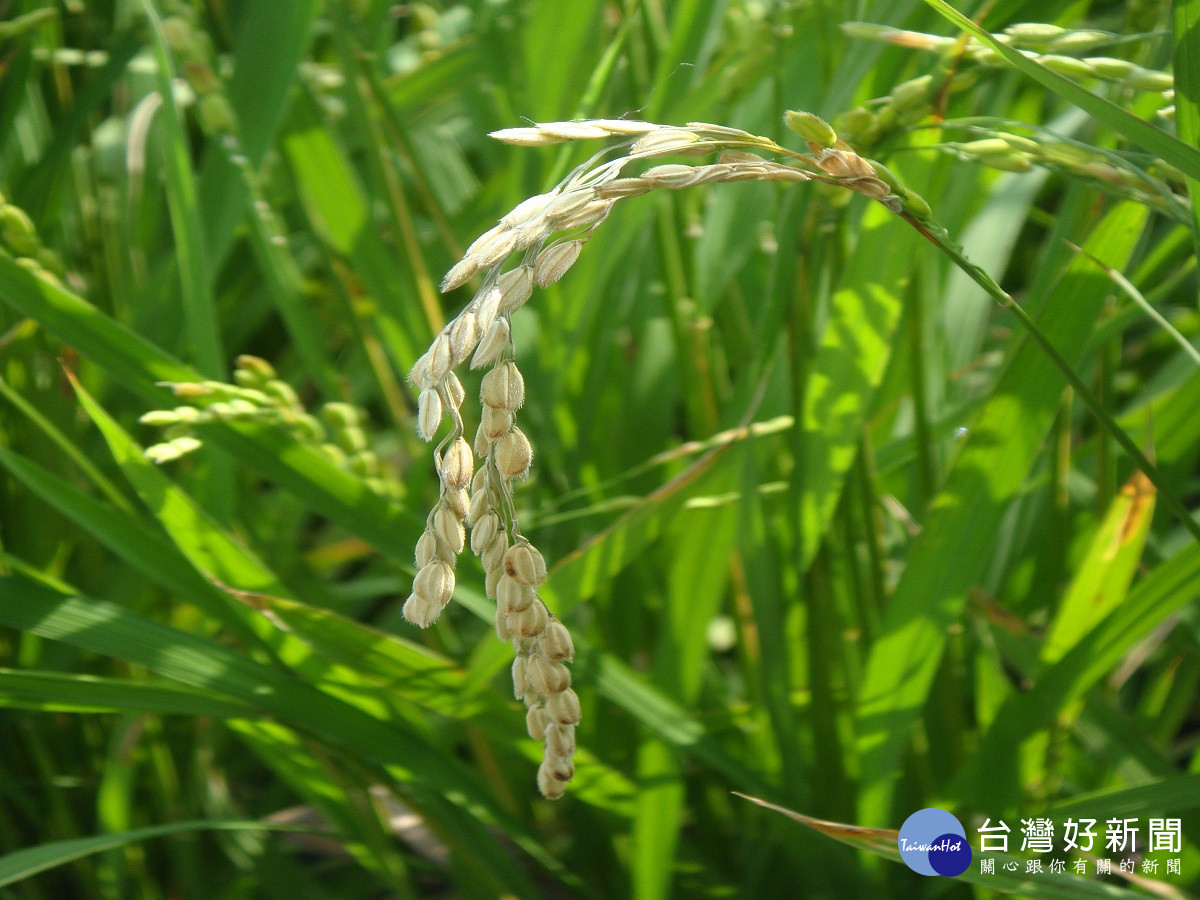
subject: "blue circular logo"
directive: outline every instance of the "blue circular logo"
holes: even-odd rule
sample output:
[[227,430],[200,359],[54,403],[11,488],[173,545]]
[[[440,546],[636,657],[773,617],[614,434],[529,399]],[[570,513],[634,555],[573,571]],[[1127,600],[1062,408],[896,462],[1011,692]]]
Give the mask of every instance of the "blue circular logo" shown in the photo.
[[971,864],[972,852],[967,840],[965,830],[959,821],[949,812],[936,808],[927,808],[915,812],[906,819],[899,832],[898,847],[902,859],[909,868],[923,875],[932,876],[940,875],[951,877],[962,874]]

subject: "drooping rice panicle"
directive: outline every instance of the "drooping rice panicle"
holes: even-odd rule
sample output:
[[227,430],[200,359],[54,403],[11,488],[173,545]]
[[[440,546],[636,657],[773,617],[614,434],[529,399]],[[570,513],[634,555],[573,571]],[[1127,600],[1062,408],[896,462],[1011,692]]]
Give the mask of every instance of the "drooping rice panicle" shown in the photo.
[[[751,180],[791,183],[813,181],[839,186],[921,217],[928,209],[920,198],[904,190],[885,168],[864,158],[838,139],[830,126],[811,114],[792,114],[788,124],[806,139],[809,153],[799,153],[737,128],[696,122],[680,127],[616,120],[546,123],[494,132],[491,137],[516,146],[541,147],[573,140],[620,138],[627,154],[605,161],[602,153],[547,192],[524,200],[472,243],[443,279],[440,290],[447,293],[479,278],[479,287],[463,310],[436,336],[427,352],[413,365],[409,378],[418,391],[417,431],[424,441],[433,441],[447,416],[452,427],[434,451],[441,491],[416,550],[417,573],[402,612],[410,622],[424,628],[435,622],[454,594],[456,558],[468,545],[484,566],[486,595],[496,601],[495,630],[500,639],[514,644],[513,684],[515,696],[526,704],[529,736],[544,742],[544,757],[537,780],[544,797],[559,798],[574,773],[575,731],[581,712],[566,664],[574,657],[570,634],[537,594],[548,572],[542,555],[520,531],[513,494],[516,483],[526,478],[533,460],[533,447],[515,419],[527,396],[512,337],[511,316],[529,301],[534,287],[547,287],[565,276],[618,201],[657,190]],[[453,370],[465,363],[472,369],[489,368],[481,382],[479,424],[469,445],[462,410],[465,392]],[[692,164],[658,163],[632,176],[622,174],[631,165],[672,156],[714,156],[717,162]],[[507,260],[518,253],[518,264],[506,269]],[[783,164],[770,156],[784,156],[794,164]]]

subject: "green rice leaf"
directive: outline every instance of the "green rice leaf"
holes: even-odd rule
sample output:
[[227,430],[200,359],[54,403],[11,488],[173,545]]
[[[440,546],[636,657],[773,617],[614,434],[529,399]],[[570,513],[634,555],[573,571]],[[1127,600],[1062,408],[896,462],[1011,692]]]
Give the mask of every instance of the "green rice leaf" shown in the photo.
[[195,370],[181,363],[153,344],[70,292],[46,279],[41,279],[0,251],[0,299],[22,315],[33,319],[65,343],[76,348],[109,374],[151,402],[159,402],[167,394],[153,385],[159,381],[196,381],[200,377]]
[[1048,631],[1041,656],[1048,663],[1056,662],[1085,634],[1109,613],[1124,601],[1144,547],[1154,509],[1154,490],[1141,472],[1134,475],[1113,502],[1061,603]]
[[[438,820],[456,823],[452,834],[458,847],[494,884],[516,890],[528,889],[527,880],[510,858],[487,839],[483,822],[508,819],[485,799],[478,777],[465,766],[433,746],[400,716],[384,722],[272,667],[265,666],[206,639],[140,617],[99,600],[61,595],[24,579],[0,575],[0,623],[144,666],[158,674],[227,698],[248,700],[254,707],[339,746],[349,748],[364,759],[386,767],[393,776],[420,789],[420,800]],[[555,869],[554,863],[516,822],[508,821],[509,834],[545,865]],[[452,804],[443,798],[451,792],[462,800]]]
[[167,196],[171,212],[175,252],[182,282],[183,314],[197,367],[209,377],[217,378],[223,375],[225,365],[216,313],[200,214],[200,203],[189,154],[189,145],[182,117],[175,101],[173,81],[175,73],[161,19],[150,0],[141,0],[141,7],[150,23],[157,65],[156,76],[163,109],[159,119],[163,133]]
[[50,712],[91,713],[135,712],[168,715],[211,716],[217,718],[230,718],[253,714],[250,706],[233,700],[216,698],[206,692],[168,683],[156,683],[53,672],[0,669],[0,707]]
[[[994,552],[994,540],[1008,505],[1018,494],[1057,412],[1061,378],[1039,348],[1028,341],[1018,349],[981,414],[933,506],[884,618],[881,635],[872,646],[858,704],[859,739],[864,787],[860,800],[860,817],[867,822],[885,821],[898,758],[909,738],[911,728],[926,701],[945,643],[945,629],[961,615],[969,589],[980,579]],[[1104,296],[1092,263],[1077,258],[1056,288],[1038,323],[1069,363],[1077,364]],[[1146,218],[1146,208],[1128,204],[1114,209],[1093,232],[1088,251],[1119,269],[1128,261]]]
[[[1200,147],[1200,0],[1176,0],[1172,4],[1174,39],[1175,119],[1180,141],[1193,148]],[[1200,256],[1200,175],[1194,170],[1185,170],[1193,217],[1193,234],[1195,250]]]
[[118,833],[58,841],[11,852],[0,857],[0,886],[6,886],[29,878],[37,874],[88,856],[164,836],[200,831],[302,831],[294,827],[251,821],[187,821]]

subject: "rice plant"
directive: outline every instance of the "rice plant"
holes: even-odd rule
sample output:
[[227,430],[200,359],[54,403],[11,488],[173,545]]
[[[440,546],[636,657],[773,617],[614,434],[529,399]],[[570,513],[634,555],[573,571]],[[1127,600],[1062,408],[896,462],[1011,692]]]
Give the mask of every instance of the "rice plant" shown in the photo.
[[[0,700],[3,730],[0,883],[19,896],[933,896],[1184,896],[1200,884],[1196,597],[1200,593],[1198,244],[1200,3],[1002,4],[777,2],[557,4],[535,0],[433,4],[23,0],[1,11],[0,205]],[[896,829],[929,806],[954,813],[976,858],[953,879],[923,877],[901,863]],[[1070,825],[1090,820],[1100,835],[1085,849]]]

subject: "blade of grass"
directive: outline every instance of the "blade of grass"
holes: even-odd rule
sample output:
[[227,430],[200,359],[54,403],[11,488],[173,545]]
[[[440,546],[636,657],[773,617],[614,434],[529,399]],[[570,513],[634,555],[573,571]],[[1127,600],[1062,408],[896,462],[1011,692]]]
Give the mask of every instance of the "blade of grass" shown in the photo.
[[[1179,345],[1181,350],[1200,367],[1200,353],[1145,297],[1127,277],[1096,260],[1109,276],[1136,305]],[[1082,249],[1072,244],[1072,249],[1082,253]]]
[[[537,122],[559,120],[571,114],[577,97],[581,96],[590,74],[594,69],[592,61],[599,53],[600,43],[596,37],[603,29],[602,8],[589,4],[573,4],[568,7],[532,7],[522,35],[526,51],[520,56],[527,68],[525,75],[525,108],[520,111]],[[556,52],[549,54],[543,51],[548,47],[554,47]]]
[[345,71],[350,73],[342,95],[346,99],[351,129],[368,137],[365,151],[369,180],[368,187],[371,195],[380,198],[388,214],[388,224],[403,246],[405,266],[393,275],[414,286],[430,335],[439,331],[445,322],[434,280],[429,271],[421,245],[417,238],[411,206],[394,162],[393,152],[383,134],[380,114],[376,107],[368,106],[373,97],[371,83],[364,71],[373,67],[375,61],[366,57],[350,40],[352,29],[348,14],[342,11],[333,29],[335,45]]
[[15,851],[0,857],[0,887],[10,885],[29,878],[39,873],[91,855],[160,837],[198,831],[234,831],[238,830],[299,832],[306,830],[290,826],[251,821],[186,821],[119,833],[58,841]]
[[191,603],[250,645],[257,645],[259,641],[254,625],[245,620],[244,610],[231,609],[229,598],[204,577],[176,547],[158,532],[140,521],[128,511],[116,511],[22,457],[0,447],[0,463],[34,493],[108,548],[137,572],[151,579],[167,590]]
[[943,229],[940,233],[931,230],[905,212],[904,217],[935,245],[1017,318],[1024,330],[1051,362],[1079,398],[1084,402],[1108,435],[1112,436],[1159,492],[1160,501],[1174,513],[1181,524],[1200,543],[1200,524],[1165,482],[1162,474],[1125,430],[1120,425],[1086,382],[1079,376],[1071,362],[1063,356],[1023,306],[1014,302],[987,273],[966,258],[959,247],[949,240]]
[[[735,785],[751,784],[757,793],[771,795],[771,789],[757,772],[725,749],[720,741],[704,724],[646,678],[638,675],[631,667],[611,654],[601,651],[581,636],[575,640],[576,658],[573,677],[577,685],[591,685],[609,702],[622,709],[672,746],[706,763]],[[494,619],[495,606],[480,593],[460,592],[455,598],[483,621],[489,623]]]
[[612,656],[590,648],[581,641],[577,641],[577,660],[575,671],[580,673],[579,681],[584,684],[591,683],[611,703],[623,709],[669,743],[708,765],[734,784],[755,784],[755,792],[771,794],[761,775],[725,750],[715,736],[709,732],[701,722],[660,691],[635,674],[629,666]]
[[248,645],[260,647],[271,657],[282,660],[295,671],[308,675],[315,684],[349,692],[343,695],[352,705],[378,704],[378,699],[354,672],[331,668],[328,663],[317,659],[305,643],[261,614],[258,605],[244,603],[244,593],[217,589],[215,585],[256,583],[260,587],[283,591],[276,577],[255,557],[222,532],[189,497],[163,477],[152,464],[142,458],[136,446],[80,388],[80,396],[86,410],[100,426],[125,474],[173,537],[177,545],[167,544],[160,536],[80,495],[5,450],[0,459],[40,494],[96,534],[102,542],[130,560],[132,567],[146,572],[170,591],[184,594],[225,628],[236,632]]
[[[407,565],[423,524],[417,516],[373,492],[363,480],[340,469],[325,456],[279,430],[261,425],[228,423],[204,428],[204,435],[221,444],[233,456],[300,497],[318,513],[327,516],[373,544],[380,551]],[[201,380],[199,374],[71,293],[29,272],[0,252],[0,299],[34,320],[101,366],[111,375],[158,407],[170,396],[155,382],[189,382]]]
[[309,374],[327,396],[336,396],[339,373],[330,355],[328,335],[322,327],[310,298],[306,295],[303,276],[288,247],[281,225],[256,182],[248,163],[234,164],[242,178],[244,189],[251,201],[249,207],[249,240],[264,277],[271,301],[277,309],[300,356],[305,363]]
[[1114,500],[1061,602],[1047,633],[1041,656],[1046,663],[1056,662],[1084,635],[1125,599],[1148,535],[1154,507],[1154,490],[1143,474],[1137,471]]
[[1084,696],[1089,688],[1106,676],[1137,643],[1200,596],[1200,546],[1190,545],[1160,565],[1133,588],[1125,600],[1077,642],[1061,659],[1039,673],[1033,687],[1026,691],[1009,693],[979,742],[976,753],[945,793],[967,807],[1002,807],[1011,802],[1015,780],[1011,773],[1019,755],[1015,752],[1031,735],[1050,726],[1061,709]]
[[167,394],[154,386],[157,381],[195,381],[201,378],[195,370],[173,358],[156,346],[69,291],[35,275],[15,262],[9,255],[0,252],[0,299],[23,315],[33,319],[63,342],[75,348],[102,368],[106,373],[153,402],[161,402]]
[[751,612],[758,639],[759,656],[754,663],[759,671],[754,674],[758,704],[763,708],[772,739],[772,759],[761,765],[763,770],[777,772],[783,794],[793,800],[807,802],[809,779],[805,777],[806,761],[800,739],[800,731],[793,693],[796,688],[793,661],[800,651],[791,645],[789,625],[794,612],[783,585],[784,552],[779,541],[779,517],[767,515],[754,487],[761,478],[752,445],[743,450],[741,476],[742,498],[738,505],[737,546],[743,565],[745,588],[752,601]]
[[[1016,856],[988,851],[987,856],[996,860],[995,873],[984,874],[971,867],[953,880],[970,883],[1005,894],[1015,894],[1035,900],[1067,900],[1077,897],[1134,898],[1144,894],[1071,874],[1040,871],[1023,877],[1005,871],[1005,863],[1012,862],[1018,866],[1023,860]],[[816,819],[744,794],[736,794],[757,805],[781,814],[847,846],[899,863],[899,832],[894,830],[870,828]]]
[[[233,70],[225,86],[225,94],[238,120],[238,149],[253,171],[259,167],[281,124],[300,63],[308,47],[318,5],[316,0],[296,0],[282,5],[271,0],[246,0],[238,4],[239,25],[231,51]],[[223,152],[208,153],[198,182],[211,270],[215,271],[225,256],[250,199],[245,190],[243,177]]]
[[[180,550],[199,571],[235,596],[239,601],[274,594],[286,595],[290,592],[253,552],[242,546],[212,521],[190,497],[164,477],[156,467],[142,456],[140,449],[77,383],[75,388],[84,409],[100,429],[120,467],[146,505],[152,510]],[[240,602],[227,603],[226,619],[231,618],[251,629],[259,641],[296,671],[309,677],[311,682],[330,691],[346,690],[345,699],[355,705],[377,703],[376,692],[361,683],[353,671],[342,672],[330,671],[327,663],[317,660],[304,643],[273,621],[259,614],[260,609],[252,600],[247,606]],[[320,594],[314,585],[303,592]]]
[[[1175,85],[1176,127],[1181,141],[1192,148],[1200,147],[1200,0],[1174,0],[1172,7],[1174,34],[1174,77]],[[1190,170],[1187,174],[1187,186],[1191,202],[1193,221],[1192,233],[1197,255],[1200,258],[1200,174]]]
[[122,511],[129,511],[131,507],[127,499],[99,470],[87,457],[81,449],[22,395],[11,387],[6,380],[0,377],[0,393],[58,447],[66,457],[90,482],[96,486],[111,504]]
[[175,102],[173,82],[175,74],[161,20],[150,0],[140,0],[141,7],[149,22],[153,41],[158,89],[163,105],[158,121],[162,130],[167,192],[174,238],[174,249],[181,277],[184,319],[197,367],[208,377],[218,378],[223,374],[225,364],[213,296],[196,184],[188,152],[189,143],[181,114]]
[[1189,811],[1200,807],[1200,774],[1184,774],[1127,787],[1115,788],[1089,792],[1054,803],[1047,810],[1056,820],[1083,815],[1096,818],[1125,817],[1161,817],[1172,813]]
[[405,371],[425,348],[433,335],[419,304],[409,303],[396,282],[391,250],[386,246],[373,219],[372,207],[347,156],[321,118],[320,110],[314,99],[303,92],[292,113],[291,121],[282,138],[282,153],[290,168],[300,198],[314,230],[334,253],[348,261],[375,309],[375,322],[391,356],[393,366]]
[[[707,664],[707,630],[727,589],[729,558],[733,552],[737,518],[736,507],[695,510],[684,516],[675,516],[670,523],[670,543],[680,549],[671,563],[665,613],[668,619],[660,631],[654,658],[654,681],[686,708],[694,706]],[[685,808],[685,781],[681,755],[665,741],[655,736],[644,740],[638,748],[637,773],[641,788],[636,795],[632,839],[638,852],[631,865],[635,896],[650,898],[670,896]],[[733,483],[728,474],[723,481]]]
[[[103,68],[92,74],[74,99],[70,111],[55,122],[55,132],[41,156],[14,186],[14,196],[16,204],[26,210],[36,221],[40,221],[50,202],[56,197],[59,184],[70,177],[69,152],[79,144],[81,134],[89,120],[108,97],[118,79],[123,76],[131,59],[140,48],[141,40],[138,32],[131,30],[120,33],[107,49],[107,59]],[[53,9],[41,10],[53,14]]]
[[373,491],[363,479],[339,468],[317,449],[299,442],[291,434],[276,428],[253,423],[227,423],[219,426],[206,426],[199,430],[245,465],[297,497],[316,514],[324,516],[366,541],[376,550],[407,568],[411,567],[413,549],[425,525],[423,516]]
[[254,714],[252,707],[239,701],[215,697],[203,691],[169,683],[153,683],[59,672],[0,669],[0,706],[16,709],[87,714],[129,712],[230,718]]
[[324,658],[352,667],[358,672],[381,681],[395,694],[421,706],[452,718],[468,718],[478,714],[482,706],[479,698],[464,696],[464,673],[448,660],[421,646],[326,610],[316,608],[283,598],[239,592],[239,596],[256,608],[269,612],[292,634],[306,643]]
[[634,854],[630,862],[633,896],[654,900],[671,896],[671,888],[674,878],[685,797],[685,789],[680,756],[668,743],[655,736],[649,736],[638,745],[636,761],[636,783],[638,787],[632,819],[631,838]]
[[444,836],[494,889],[525,892],[533,889],[513,860],[489,835],[484,822],[500,822],[513,840],[551,872],[563,870],[520,823],[503,814],[484,797],[478,777],[465,765],[431,744],[399,716],[383,722],[304,683],[203,638],[146,619],[99,600],[59,594],[27,580],[0,576],[0,623],[143,666],[163,676],[228,698],[250,698],[256,707],[336,745],[349,748],[364,759],[386,767],[399,780],[410,784],[432,820],[446,829]]
[[[1060,392],[1054,366],[1037,345],[1027,341],[1019,347],[978,420],[936,500],[884,616],[881,633],[870,651],[858,704],[859,743],[863,784],[858,817],[863,822],[887,822],[892,788],[899,775],[898,762],[932,684],[945,645],[945,629],[961,615],[968,589],[980,578],[992,555],[993,541],[1009,501],[1018,493],[1055,416]],[[1076,258],[1041,317],[1039,326],[1067,362],[1077,363],[1102,303],[1104,279],[1087,259]],[[1091,235],[1088,251],[1121,269],[1130,256],[1147,214],[1145,208],[1126,204],[1113,210]]]
[[411,896],[410,878],[406,878],[400,849],[392,835],[388,834],[370,794],[374,779],[372,773],[356,771],[340,760],[332,759],[293,730],[277,722],[242,720],[229,723],[229,727],[279,778],[322,815],[342,838],[347,851],[391,888],[400,897]]
[[910,277],[911,261],[918,245],[915,235],[897,230],[886,210],[874,204],[865,215],[857,245],[834,296],[828,322],[822,333],[804,395],[804,428],[793,477],[799,481],[801,520],[800,530],[801,571],[807,568],[827,531],[855,454],[861,430],[874,392],[881,381],[897,337],[905,287]]
[[547,595],[556,599],[555,608],[562,612],[569,611],[576,604],[594,595],[599,585],[623,569],[645,549],[660,533],[665,523],[688,499],[704,488],[719,469],[718,463],[734,444],[728,443],[713,447],[674,478],[643,499],[602,532],[568,555],[556,566],[544,589]]
[[14,40],[36,29],[50,21],[57,19],[59,13],[53,8],[41,8],[22,14],[0,24],[0,41],[9,41]]
[[74,389],[83,409],[100,431],[120,468],[142,500],[184,554],[200,572],[225,584],[235,587],[275,594],[289,594],[288,590],[255,554],[238,543],[219,526],[185,493],[166,478],[156,466],[142,455],[141,449],[80,384],[72,379]]

